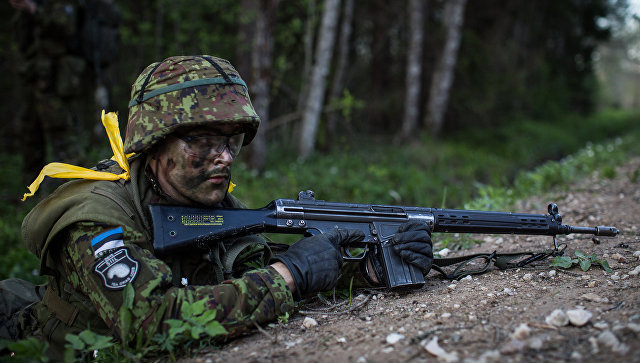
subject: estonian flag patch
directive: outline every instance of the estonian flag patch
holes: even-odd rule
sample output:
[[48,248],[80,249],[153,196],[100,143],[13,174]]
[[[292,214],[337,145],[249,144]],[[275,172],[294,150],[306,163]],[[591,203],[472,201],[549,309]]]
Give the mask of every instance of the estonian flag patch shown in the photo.
[[104,252],[110,250],[120,247],[124,246],[123,237],[123,231],[122,227],[118,227],[118,228],[105,232],[97,236],[91,240],[91,244],[94,255],[94,257],[97,257]]

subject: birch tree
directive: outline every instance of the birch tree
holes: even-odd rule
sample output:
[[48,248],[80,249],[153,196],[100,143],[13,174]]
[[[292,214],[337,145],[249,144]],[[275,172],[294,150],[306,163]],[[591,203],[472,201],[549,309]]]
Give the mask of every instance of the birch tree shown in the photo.
[[[331,86],[329,99],[332,104],[338,101],[344,88],[344,76],[349,60],[349,42],[352,31],[352,24],[354,8],[354,0],[345,0],[343,8],[342,19],[340,27],[340,35],[338,45],[337,63]],[[339,110],[335,110],[328,113],[327,126],[327,134],[330,139],[335,135]]]
[[454,74],[462,32],[462,28],[464,17],[464,9],[466,4],[466,0],[450,0],[446,2],[444,14],[444,20],[447,30],[446,40],[442,54],[434,72],[430,89],[427,115],[426,116],[426,123],[433,135],[438,135],[442,129],[445,112],[447,108],[451,86],[453,82]]
[[410,34],[409,47],[407,57],[407,66],[405,84],[405,96],[404,113],[400,138],[404,140],[409,139],[412,134],[415,130],[418,123],[420,108],[420,94],[422,83],[422,77],[424,26],[424,15],[426,4],[426,0],[410,0],[408,9],[409,13],[409,26]]
[[272,34],[275,21],[275,15],[279,0],[258,0],[259,6],[259,10],[257,14],[255,26],[255,32],[251,56],[252,80],[251,88],[253,93],[253,105],[261,121],[261,125],[255,138],[252,142],[251,155],[249,162],[250,166],[255,170],[262,172],[266,163],[267,147],[266,137],[265,133],[269,124],[269,114],[270,92],[272,58],[273,48],[273,39]]
[[336,36],[340,5],[340,0],[325,0],[324,7],[315,55],[316,57],[312,70],[311,83],[308,96],[305,105],[303,113],[301,135],[298,148],[301,159],[305,159],[314,151],[317,131],[323,104],[326,85],[326,81],[333,52],[334,41]]

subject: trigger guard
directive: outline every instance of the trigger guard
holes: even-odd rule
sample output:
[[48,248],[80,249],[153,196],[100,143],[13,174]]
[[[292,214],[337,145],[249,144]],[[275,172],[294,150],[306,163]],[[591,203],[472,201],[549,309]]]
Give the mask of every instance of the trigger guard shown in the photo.
[[343,254],[343,260],[348,261],[359,261],[363,259],[366,255],[368,251],[369,246],[365,244],[364,251],[358,256],[352,256],[349,251],[348,248],[343,248],[344,253]]

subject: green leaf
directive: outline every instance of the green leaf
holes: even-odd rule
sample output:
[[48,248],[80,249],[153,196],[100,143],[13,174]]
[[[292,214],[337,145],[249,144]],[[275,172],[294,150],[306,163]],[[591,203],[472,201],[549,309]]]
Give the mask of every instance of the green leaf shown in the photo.
[[587,259],[580,261],[580,268],[584,271],[588,271],[591,266],[591,261]]
[[169,331],[169,338],[170,340],[174,339],[177,335],[184,333],[187,329],[187,327],[185,326],[178,326],[171,328]]
[[97,340],[96,335],[95,333],[89,330],[85,330],[81,332],[78,335],[86,344],[90,346],[94,344]]
[[131,283],[127,283],[123,291],[123,306],[127,308],[128,309],[133,309],[134,298],[135,296],[135,291]]
[[90,348],[94,350],[99,350],[103,349],[108,348],[115,345],[115,344],[112,339],[114,338],[105,336],[102,335],[96,334],[95,338],[96,338],[95,342],[94,343]]
[[201,334],[205,332],[205,330],[203,327],[199,326],[195,326],[191,328],[191,335],[193,339],[197,340],[199,339]]
[[207,334],[211,337],[215,337],[216,336],[225,334],[227,332],[225,328],[217,321],[211,321],[205,326],[205,330]]
[[132,317],[131,311],[123,304],[120,308],[119,314],[120,316],[120,322],[121,336],[125,339],[123,340],[127,340],[129,336],[129,331],[131,327]]
[[565,268],[571,268],[573,264],[571,258],[567,256],[556,256],[553,260],[551,264],[551,266],[555,266]]
[[210,309],[206,311],[196,320],[199,322],[203,324],[203,325],[215,320],[216,315],[218,311],[211,309]]
[[84,350],[86,345],[84,341],[77,335],[71,334],[70,333],[65,336],[65,340],[71,344],[66,346],[69,346],[75,350]]
[[597,264],[598,262],[603,268],[606,272],[612,272],[612,270],[609,265],[607,260],[597,260]]
[[578,250],[575,251],[575,256],[580,257],[585,257],[584,253],[582,251]]

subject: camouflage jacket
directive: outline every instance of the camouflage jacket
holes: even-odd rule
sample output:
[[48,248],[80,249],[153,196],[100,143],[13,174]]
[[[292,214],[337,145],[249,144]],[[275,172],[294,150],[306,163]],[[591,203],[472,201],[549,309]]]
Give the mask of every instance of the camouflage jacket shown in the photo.
[[[183,302],[206,299],[208,308],[216,310],[216,318],[227,330],[229,336],[236,335],[254,324],[273,320],[289,311],[293,305],[292,295],[283,278],[271,266],[250,270],[243,266],[243,262],[264,264],[266,251],[261,240],[249,239],[230,241],[216,251],[217,257],[224,257],[224,251],[238,245],[242,246],[233,265],[234,273],[211,267],[212,263],[204,259],[202,250],[159,258],[153,253],[151,223],[147,208],[150,202],[162,202],[144,175],[144,160],[136,159],[131,162],[131,180],[114,182],[80,180],[66,183],[32,210],[23,222],[23,238],[29,249],[41,259],[41,274],[48,275],[50,280],[44,301],[32,311],[40,325],[38,332],[55,346],[63,347],[65,333],[78,332],[87,328],[100,333],[110,333],[119,338],[132,337],[129,327],[135,327],[135,333],[145,339],[169,328],[163,321],[170,318],[180,318],[180,307]],[[123,288],[130,283],[135,292],[131,322],[124,322],[119,310],[123,303]],[[222,204],[228,207],[239,207],[243,205],[236,199],[228,196]]]

